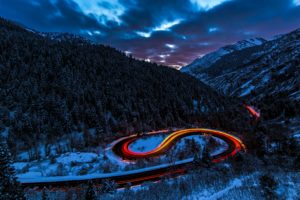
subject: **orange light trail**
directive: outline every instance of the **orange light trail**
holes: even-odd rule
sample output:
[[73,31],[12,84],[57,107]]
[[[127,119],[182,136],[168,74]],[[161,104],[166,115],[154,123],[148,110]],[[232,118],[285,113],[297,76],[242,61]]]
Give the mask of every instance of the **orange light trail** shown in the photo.
[[[218,163],[231,156],[233,156],[240,151],[245,149],[244,145],[240,139],[230,134],[221,131],[209,129],[201,128],[194,128],[188,129],[180,130],[173,132],[169,135],[154,149],[150,151],[142,153],[129,150],[129,145],[140,137],[137,134],[122,138],[118,140],[113,144],[113,148],[115,153],[123,158],[123,159],[132,160],[162,155],[164,153],[179,139],[186,136],[199,134],[200,135],[206,135],[208,134],[221,139],[228,144],[228,148],[222,152],[217,155],[212,156],[212,163]],[[104,177],[115,181],[120,187],[124,187],[125,183],[130,183],[134,185],[138,185],[145,181],[156,181],[165,176],[174,176],[181,175],[187,172],[192,161],[185,163],[178,163],[171,167],[169,166],[164,167],[146,171],[142,171],[130,174],[125,174],[116,176]],[[72,187],[78,187],[78,185],[88,182],[90,180],[94,181],[99,184],[103,178],[93,178],[95,179],[77,180],[69,180],[49,182],[21,183],[24,188],[29,187],[37,189],[41,189],[45,187],[57,189],[57,188],[64,189]],[[166,134],[172,131],[168,130],[163,130],[159,131],[153,131],[145,135],[159,134],[164,133]]]
[[243,149],[246,149],[244,145],[240,139],[234,136],[224,132],[216,130],[201,128],[195,128],[191,129],[187,129],[176,131],[167,136],[156,148],[150,151],[146,152],[135,152],[129,149],[129,145],[133,142],[139,138],[133,137],[127,141],[123,144],[121,150],[124,158],[129,160],[143,158],[151,157],[161,155],[167,151],[174,143],[176,141],[180,138],[190,135],[201,134],[199,135],[208,134],[220,138],[227,141],[227,143],[230,142],[233,146],[233,150],[227,154],[220,157],[216,156],[217,157],[211,161],[214,162],[219,162],[227,158],[227,157],[235,155],[235,154]]

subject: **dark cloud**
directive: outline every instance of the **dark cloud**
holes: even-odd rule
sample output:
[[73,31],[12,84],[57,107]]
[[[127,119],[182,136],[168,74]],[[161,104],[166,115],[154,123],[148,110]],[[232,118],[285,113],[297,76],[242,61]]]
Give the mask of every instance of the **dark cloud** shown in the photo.
[[[70,32],[84,35],[104,44],[111,45],[121,50],[130,52],[138,58],[145,59],[168,65],[183,65],[204,54],[227,44],[240,40],[252,37],[270,37],[276,34],[288,32],[300,27],[300,6],[295,5],[294,0],[232,0],[228,1],[216,0],[200,0],[209,4],[210,9],[196,7],[196,0],[192,3],[187,0],[104,0],[95,1],[74,0],[11,0],[0,3],[0,12],[2,16],[13,20],[40,31],[61,32]],[[216,2],[220,4],[211,4]]]

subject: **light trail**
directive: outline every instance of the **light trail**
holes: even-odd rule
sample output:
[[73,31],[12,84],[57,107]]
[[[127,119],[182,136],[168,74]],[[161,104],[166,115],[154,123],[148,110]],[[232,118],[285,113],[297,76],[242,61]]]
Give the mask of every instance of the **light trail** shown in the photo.
[[[231,156],[233,156],[240,151],[246,148],[240,139],[228,133],[216,130],[201,128],[195,128],[191,129],[184,129],[173,132],[164,139],[158,147],[150,151],[142,153],[129,150],[129,145],[136,140],[140,138],[137,134],[122,138],[119,139],[113,143],[111,148],[115,154],[126,160],[133,160],[162,155],[176,142],[181,138],[191,135],[211,135],[221,139],[228,144],[228,148],[219,154],[212,156],[212,162],[215,163],[221,162]],[[160,167],[148,170],[140,170],[133,173],[108,176],[104,178],[90,178],[78,180],[74,179],[62,180],[58,181],[28,182],[21,183],[24,188],[34,188],[37,190],[41,189],[45,187],[55,189],[63,189],[78,187],[82,184],[85,184],[92,180],[95,185],[99,185],[105,179],[109,179],[116,182],[119,188],[124,187],[129,183],[132,185],[138,185],[146,181],[157,181],[164,177],[169,176],[173,177],[181,175],[187,172],[190,168],[193,162],[192,160],[187,162],[176,163],[171,165],[169,164],[163,167]],[[146,137],[155,134],[166,134],[170,132],[169,130],[163,130],[161,131],[154,131],[143,135],[142,137]]]
[[260,117],[260,112],[254,109],[254,107],[248,105],[244,105],[251,115],[257,119],[261,118]]
[[125,160],[133,160],[158,156],[164,154],[167,150],[171,148],[176,141],[181,138],[191,135],[206,135],[208,134],[221,139],[225,141],[230,147],[226,154],[219,155],[215,155],[212,162],[219,162],[229,157],[229,156],[233,156],[238,152],[246,148],[240,139],[230,134],[221,131],[209,129],[201,128],[194,128],[192,129],[187,129],[176,131],[167,136],[156,148],[150,151],[146,152],[135,152],[129,149],[129,145],[138,139],[138,137],[133,137],[129,136],[119,143],[115,144],[115,152],[119,155]]

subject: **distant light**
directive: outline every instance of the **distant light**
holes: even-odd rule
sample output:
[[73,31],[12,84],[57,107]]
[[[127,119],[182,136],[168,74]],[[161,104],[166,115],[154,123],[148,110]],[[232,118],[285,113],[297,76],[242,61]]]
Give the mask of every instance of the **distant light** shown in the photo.
[[216,32],[220,29],[216,27],[211,27],[210,29],[209,27],[209,32],[212,33],[212,32]]
[[176,45],[172,44],[165,44],[165,46],[171,49],[175,49],[176,47]]
[[177,19],[177,20],[169,22],[164,22],[160,25],[159,26],[154,28],[153,30],[156,31],[169,31],[171,27],[172,27],[178,24],[182,21],[181,19]]
[[147,62],[151,62],[152,61],[148,58],[144,60]]
[[161,58],[165,58],[170,56],[170,54],[162,54],[158,56]]
[[294,0],[293,2],[296,6],[300,6],[300,0]]
[[130,51],[125,51],[125,53],[127,56],[133,53]]
[[207,11],[227,1],[231,1],[229,0],[190,0],[191,3],[195,5],[198,10],[202,10]]
[[145,32],[137,31],[136,34],[138,34],[138,35],[143,37],[148,38],[151,36],[151,32]]
[[179,70],[183,67],[182,66],[177,64],[172,64],[170,65],[169,66],[169,67]]

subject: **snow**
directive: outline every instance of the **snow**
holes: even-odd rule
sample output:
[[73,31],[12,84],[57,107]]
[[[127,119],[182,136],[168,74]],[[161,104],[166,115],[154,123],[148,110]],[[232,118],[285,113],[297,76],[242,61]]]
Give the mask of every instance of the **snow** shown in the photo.
[[[161,168],[172,165],[165,155],[160,157],[162,157],[161,161],[154,166],[150,166],[138,169],[128,171],[124,171],[125,167],[130,164],[134,164],[134,161],[124,161],[112,152],[112,146],[123,138],[115,141],[106,148],[104,152],[99,150],[99,153],[89,152],[71,152],[62,154],[53,158],[44,158],[44,160],[38,161],[39,160],[28,162],[17,162],[13,164],[16,170],[18,179],[22,182],[36,182],[53,181],[76,180],[82,180],[94,178],[102,178],[139,172]],[[149,133],[147,138],[141,138],[129,146],[133,151],[147,151],[157,147],[169,133],[153,134]],[[204,144],[205,140],[204,136],[200,135],[192,135],[180,139],[174,146],[177,150],[186,149],[187,140],[193,139],[198,144],[202,146]],[[215,155],[227,149],[227,144],[223,141],[221,139],[215,138],[220,145],[216,148],[212,150],[211,155]],[[186,158],[182,160],[175,161],[175,164],[179,164],[183,163],[192,162],[194,158]],[[110,165],[110,172],[104,172],[102,168],[106,165]],[[108,159],[103,158],[104,153]],[[84,173],[80,172],[84,171]]]
[[266,40],[261,38],[250,38],[252,39],[247,39],[246,41],[254,45],[254,46],[263,44]]
[[29,156],[28,152],[23,152],[17,155],[17,160],[20,161],[24,161],[29,160]]
[[[253,173],[236,177],[232,177],[232,179],[229,183],[225,184],[220,187],[219,182],[218,183],[217,181],[218,185],[213,184],[213,185],[206,187],[202,187],[197,190],[196,190],[190,195],[184,198],[184,200],[214,200],[223,199],[224,197],[228,197],[225,199],[233,199],[232,196],[236,196],[236,195],[232,193],[238,192],[236,193],[241,193],[242,197],[245,191],[245,190],[242,189],[245,187],[257,187],[257,181],[260,174],[256,172]],[[237,192],[239,187],[242,191]],[[246,198],[244,199],[254,199],[250,197]]]
[[211,66],[211,64],[212,64],[218,60],[223,56],[231,52],[231,51],[226,50],[222,48],[220,48],[220,49],[214,52],[207,54],[204,56],[199,58],[194,61],[189,65],[186,66],[182,68],[181,69],[180,71],[185,73],[189,73],[194,69],[198,67],[205,68],[207,68]]
[[300,137],[300,132],[299,134],[295,134],[294,137]]
[[36,32],[28,28],[25,28],[26,31],[27,29],[27,31],[32,33],[36,33]]
[[[36,177],[33,179],[37,180],[41,179],[42,175],[40,172],[29,172],[22,174],[21,179],[20,179],[18,175],[17,174],[17,178],[20,180],[22,179],[23,180],[32,179],[32,177]],[[21,182],[23,181],[19,181]]]
[[204,68],[208,68],[222,57],[234,51],[243,49],[255,46],[262,45],[266,40],[262,38],[250,38],[252,39],[248,39],[240,41],[234,44],[228,45],[217,50],[200,57],[195,60],[190,64],[186,66],[181,68],[180,71],[186,73],[192,73],[193,70],[199,67],[199,68],[203,69]]
[[[156,135],[150,136],[136,140],[136,141],[129,145],[129,149],[135,152],[147,152],[152,150],[156,148],[163,140],[168,134],[162,134],[160,135]],[[176,141],[175,147],[179,149],[185,149],[186,147],[186,140],[193,140],[199,145],[203,147],[205,144],[205,137],[202,135],[192,135],[181,138],[177,143]],[[226,142],[218,138],[214,137],[213,137],[219,144],[219,146],[213,149],[211,153],[211,155],[216,155],[220,153],[221,153],[228,148],[228,146]]]
[[186,199],[191,200],[215,200],[219,199],[223,197],[231,190],[242,186],[242,180],[237,178],[234,178],[227,187],[222,190],[215,192],[206,190],[202,192],[200,193],[202,194],[194,194],[186,198]]
[[242,92],[239,96],[240,97],[246,96],[247,95],[251,93],[251,91],[255,89],[255,86],[251,85],[249,87]]
[[289,95],[289,96],[293,97],[298,100],[300,100],[300,90],[299,90],[295,92]]
[[202,135],[191,135],[180,139],[176,144],[176,146],[178,146],[180,148],[184,149],[186,144],[185,145],[185,140],[193,140],[198,144],[201,146],[204,146],[205,144],[205,137]]
[[34,176],[38,175],[38,177],[46,177],[67,175],[71,175],[75,176],[80,175],[87,173],[98,172],[102,172],[102,166],[106,164],[107,161],[103,160],[103,156],[95,153],[89,152],[69,152],[71,153],[66,153],[59,156],[46,158],[42,160],[38,160],[25,162],[16,162],[12,165],[15,167],[16,171],[18,177],[28,177],[30,173]]
[[26,162],[16,162],[12,164],[14,165],[12,166],[16,169],[15,170],[19,171],[22,170],[27,166],[28,166],[28,163]]
[[195,99],[193,101],[193,108],[195,109],[193,109],[196,113],[198,110],[199,101]]
[[3,132],[1,132],[2,137],[3,136],[4,137],[8,137],[9,132],[9,128],[7,127],[6,126]]
[[[121,171],[110,173],[94,173],[85,175],[77,176],[71,175],[65,176],[45,177],[41,177],[41,174],[32,172],[20,175],[18,173],[17,177],[18,179],[21,183],[42,182],[56,182],[72,180],[85,180],[101,178],[116,177],[114,176],[128,175],[137,173],[150,171],[154,170],[168,167],[173,166],[173,163],[169,164],[168,162],[167,164],[163,164],[144,168],[127,171]],[[193,158],[189,158],[189,159],[182,160],[180,161],[176,161],[175,164],[181,164],[190,162],[194,159]]]
[[[233,175],[232,179],[228,182],[226,184],[221,181],[222,184],[220,186],[220,180],[211,183],[211,185],[204,185],[196,189],[189,195],[182,199],[187,200],[206,200],[229,199],[261,199],[260,188],[259,180],[264,170],[260,170],[253,173],[248,174],[248,173],[237,176]],[[299,199],[299,195],[300,181],[299,183],[300,174],[296,172],[289,172],[277,170],[272,172],[278,184],[278,188],[277,186],[276,192],[278,196],[278,199],[284,199],[288,200]]]
[[219,138],[213,137],[218,143],[219,144],[217,148],[213,149],[210,153],[211,156],[213,156],[221,153],[228,149],[228,144],[226,142]]
[[145,137],[143,137],[137,140],[131,144],[129,146],[129,150],[136,152],[147,152],[152,150],[156,148],[164,139],[167,135],[165,133],[164,135],[160,134],[161,135],[156,135]]
[[56,159],[57,162],[60,163],[67,165],[71,164],[72,162],[81,163],[87,163],[94,162],[98,157],[98,155],[94,153],[78,152],[75,153],[71,152],[72,153],[68,153],[64,154],[57,158]]

